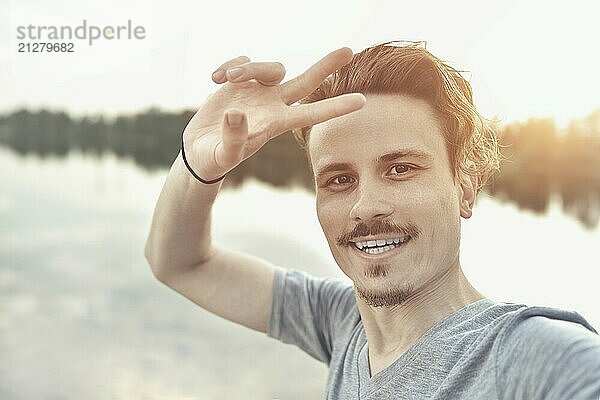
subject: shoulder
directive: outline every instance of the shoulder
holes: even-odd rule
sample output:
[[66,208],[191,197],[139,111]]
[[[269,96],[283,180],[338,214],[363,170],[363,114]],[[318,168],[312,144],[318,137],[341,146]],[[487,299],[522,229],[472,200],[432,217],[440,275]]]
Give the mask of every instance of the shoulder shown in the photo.
[[287,269],[279,268],[276,274],[274,286],[274,294],[276,297],[283,296],[287,297],[285,306],[295,306],[298,301],[304,301],[310,303],[314,309],[336,309],[339,307],[352,307],[354,299],[353,285],[340,278],[328,277],[318,277],[297,269]]
[[574,342],[582,340],[592,343],[600,344],[600,337],[597,332],[584,317],[575,311],[539,306],[528,306],[515,311],[507,320],[500,334],[500,348],[505,351],[515,347],[530,346],[536,344],[543,345],[548,348],[556,349],[569,347]]
[[[499,336],[499,341],[496,353],[497,381],[505,394],[510,393],[509,398],[518,398],[530,396],[544,398],[588,398],[578,396],[585,392],[590,394],[600,391],[600,337],[592,326],[578,312],[554,308],[536,306],[523,308],[515,312],[506,322]],[[568,392],[578,397],[564,397]]]
[[304,271],[293,268],[284,268],[280,267],[277,271],[278,279],[284,284],[293,285],[301,287],[308,291],[314,292],[318,291],[325,292],[340,292],[347,293],[352,292],[353,288],[352,284],[340,278],[332,277],[326,277],[316,276]]

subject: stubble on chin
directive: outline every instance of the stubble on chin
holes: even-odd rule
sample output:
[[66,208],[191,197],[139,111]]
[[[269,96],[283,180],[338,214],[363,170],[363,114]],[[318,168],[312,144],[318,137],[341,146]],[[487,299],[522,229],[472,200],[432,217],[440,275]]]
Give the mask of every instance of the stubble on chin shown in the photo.
[[[354,285],[357,295],[368,305],[374,307],[391,307],[398,306],[402,304],[414,294],[414,285],[412,284],[390,283],[389,286],[382,289],[368,289],[356,284]],[[389,266],[381,264],[374,264],[365,269],[364,274],[367,279],[379,278],[387,276]]]

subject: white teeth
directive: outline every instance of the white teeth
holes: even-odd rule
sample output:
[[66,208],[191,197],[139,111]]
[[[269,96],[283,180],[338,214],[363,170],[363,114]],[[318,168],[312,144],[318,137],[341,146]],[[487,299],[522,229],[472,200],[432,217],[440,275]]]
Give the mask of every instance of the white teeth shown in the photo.
[[396,247],[397,246],[383,246],[385,247],[371,248],[366,249],[366,253],[367,252],[370,254],[377,254],[385,252],[390,250]]
[[385,252],[393,249],[398,246],[407,242],[411,238],[409,235],[399,238],[372,240],[360,242],[353,242],[354,246],[360,250],[365,252],[369,254],[377,254]]

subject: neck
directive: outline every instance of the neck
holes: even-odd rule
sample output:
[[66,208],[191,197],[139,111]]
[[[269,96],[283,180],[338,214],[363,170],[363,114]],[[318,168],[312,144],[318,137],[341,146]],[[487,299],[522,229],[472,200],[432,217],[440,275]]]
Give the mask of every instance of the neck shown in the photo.
[[436,277],[426,284],[424,288],[419,289],[402,304],[391,307],[372,307],[367,304],[356,294],[357,304],[367,337],[369,358],[373,370],[373,364],[380,364],[382,370],[406,351],[430,328],[445,317],[465,306],[485,297],[470,284],[464,275],[457,256],[455,264],[441,275]]

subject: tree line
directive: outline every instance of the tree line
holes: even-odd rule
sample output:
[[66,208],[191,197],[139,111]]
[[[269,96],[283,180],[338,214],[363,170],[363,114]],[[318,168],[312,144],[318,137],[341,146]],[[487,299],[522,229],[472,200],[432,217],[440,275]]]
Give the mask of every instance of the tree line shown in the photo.
[[[519,207],[541,213],[546,211],[553,198],[561,199],[564,211],[574,216],[588,228],[596,227],[600,219],[600,109],[584,118],[572,121],[566,129],[558,130],[552,118],[534,119],[505,125],[497,128],[503,155],[500,173],[483,189],[498,199],[516,203]],[[150,170],[169,168],[180,149],[182,131],[194,112],[189,109],[174,113],[151,108],[133,115],[121,115],[111,119],[99,116],[72,117],[64,112],[20,109],[0,117],[0,144],[22,155],[32,153],[41,157],[52,156],[66,156],[72,151],[97,156],[110,152],[122,158],[130,158],[141,167]],[[225,185],[239,185],[249,176],[276,186],[301,186],[309,190],[314,190],[312,178],[304,152],[299,148],[291,134],[284,134],[271,141],[256,154],[230,173]]]

